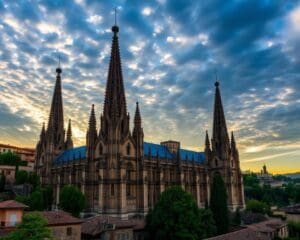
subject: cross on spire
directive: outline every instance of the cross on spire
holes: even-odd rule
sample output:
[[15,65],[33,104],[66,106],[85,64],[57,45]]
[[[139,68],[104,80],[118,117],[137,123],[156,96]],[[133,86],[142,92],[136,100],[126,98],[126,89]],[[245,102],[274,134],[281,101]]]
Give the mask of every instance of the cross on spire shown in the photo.
[[117,7],[114,8],[115,16],[115,27],[117,24]]

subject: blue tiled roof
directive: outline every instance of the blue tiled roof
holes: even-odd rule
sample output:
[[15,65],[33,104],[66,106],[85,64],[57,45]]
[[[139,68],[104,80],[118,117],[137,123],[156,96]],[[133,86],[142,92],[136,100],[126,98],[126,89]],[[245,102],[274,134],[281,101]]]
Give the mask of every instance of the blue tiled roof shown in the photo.
[[181,149],[179,151],[180,159],[183,161],[194,161],[200,163],[204,163],[205,159],[205,153],[203,152],[197,152]]
[[[159,144],[144,142],[144,156],[149,158],[149,154],[152,157],[157,157],[157,155],[161,158],[172,160],[175,159],[176,156],[169,151],[167,147]],[[194,161],[198,163],[204,163],[205,159],[205,153],[203,152],[196,152],[188,150],[180,149],[179,154],[181,161]]]
[[68,149],[64,151],[59,155],[57,157],[54,161],[54,164],[65,163],[72,161],[76,161],[77,160],[86,158],[86,146],[80,146],[82,147],[77,147],[70,149]]
[[[144,156],[149,158],[149,154],[152,157],[157,157],[157,155],[162,159],[174,160],[177,157],[169,151],[167,147],[159,144],[144,142]],[[75,161],[77,160],[86,158],[86,146],[80,146],[82,147],[77,147],[63,151],[54,161],[54,164],[69,163],[67,162]],[[196,152],[188,150],[183,149],[179,149],[179,154],[181,161],[194,161],[198,163],[204,163],[205,159],[205,153],[203,152]]]
[[173,154],[167,149],[168,148],[162,145],[158,144],[151,143],[145,142],[144,143],[144,156],[150,157],[148,156],[150,155],[152,157],[157,157],[157,155],[161,158],[170,159],[170,160],[174,158]]

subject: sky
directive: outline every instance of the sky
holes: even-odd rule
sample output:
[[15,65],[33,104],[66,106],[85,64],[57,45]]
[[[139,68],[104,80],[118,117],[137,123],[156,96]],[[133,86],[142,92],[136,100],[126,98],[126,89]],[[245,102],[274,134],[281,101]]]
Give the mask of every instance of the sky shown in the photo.
[[170,139],[180,141],[183,148],[199,151],[203,151],[205,133],[207,129],[211,137],[214,96],[214,82],[218,76],[226,118],[229,131],[234,131],[240,154],[241,168],[245,170],[259,171],[264,163],[272,173],[297,172],[300,168],[300,1],[272,0],[254,0],[250,1],[236,0],[229,1],[219,0],[202,1],[186,0],[170,0],[142,1],[136,0],[104,1],[78,0],[18,1],[0,0],[0,142],[29,147],[34,147],[38,139],[42,124],[47,121],[49,113],[59,55],[61,59],[65,128],[70,117],[72,121],[74,145],[84,145],[89,113],[92,104],[95,104],[97,116],[102,112],[112,36],[111,27],[114,23],[114,8],[117,7],[117,23],[120,27],[119,38],[128,110],[133,120],[135,102],[139,101],[146,141],[158,143]]

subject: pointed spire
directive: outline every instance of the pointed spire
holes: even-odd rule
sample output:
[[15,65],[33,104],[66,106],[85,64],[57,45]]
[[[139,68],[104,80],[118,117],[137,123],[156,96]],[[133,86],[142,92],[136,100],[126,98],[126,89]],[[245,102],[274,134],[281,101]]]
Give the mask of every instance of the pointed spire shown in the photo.
[[209,149],[210,149],[210,141],[209,140],[208,131],[206,130],[205,144],[206,148]]
[[59,149],[59,150],[63,149],[64,141],[64,127],[63,106],[62,95],[61,82],[61,78],[60,73],[61,75],[62,71],[60,67],[60,62],[59,65],[56,69],[56,74],[57,72],[53,96],[51,106],[49,120],[47,129],[47,133],[49,137],[49,140],[54,144],[54,148]]
[[127,115],[125,94],[123,80],[121,65],[120,53],[119,48],[118,38],[117,34],[119,30],[118,26],[114,25],[112,28],[113,35],[112,42],[111,55],[108,75],[106,89],[105,94],[104,111],[103,115],[110,118],[115,123],[122,115]]
[[66,144],[65,142],[66,149],[74,148],[73,147],[72,133],[71,124],[71,119],[69,119],[68,127],[67,131],[66,140]]
[[45,122],[43,122],[42,129],[40,135],[40,139],[43,139],[44,138],[46,133],[45,128]]
[[92,105],[89,121],[89,131],[93,131],[96,130],[96,120],[94,108],[94,104],[92,104]]
[[136,127],[141,128],[141,117],[139,108],[139,104],[140,103],[136,102],[136,109],[134,119],[134,123]]
[[232,149],[236,149],[236,144],[233,131],[231,133],[231,147]]
[[219,82],[217,81],[216,80],[215,85],[216,88],[215,93],[214,111],[213,124],[213,150],[215,150],[218,154],[220,158],[222,154],[222,153],[227,152],[229,145],[229,140],[226,123],[223,107],[221,97],[219,86]]

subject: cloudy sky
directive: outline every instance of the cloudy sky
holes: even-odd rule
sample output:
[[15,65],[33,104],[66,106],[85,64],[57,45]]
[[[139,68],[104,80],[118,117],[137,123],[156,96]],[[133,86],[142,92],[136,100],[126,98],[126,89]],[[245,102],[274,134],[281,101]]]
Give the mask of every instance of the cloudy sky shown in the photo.
[[54,84],[58,53],[62,59],[63,97],[66,123],[70,117],[73,121],[73,131],[75,145],[85,145],[85,136],[90,108],[95,103],[98,117],[102,110],[112,34],[110,29],[114,22],[114,7],[118,8],[118,19],[123,71],[129,112],[133,117],[136,100],[140,103],[146,141],[156,142],[171,139],[180,141],[184,148],[202,151],[204,147],[204,136],[206,128],[211,135],[215,75],[216,71],[221,84],[221,91],[229,130],[235,131],[241,157],[241,165],[243,169],[259,170],[264,163],[274,172],[288,172],[300,170],[300,1],[271,0],[233,1],[215,0],[205,1],[183,0],[171,0],[141,1],[137,0],[109,1],[60,0],[36,1],[1,1],[0,8],[0,142],[32,147],[36,144],[42,123],[47,121]]

